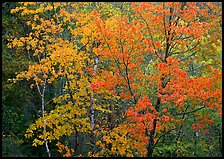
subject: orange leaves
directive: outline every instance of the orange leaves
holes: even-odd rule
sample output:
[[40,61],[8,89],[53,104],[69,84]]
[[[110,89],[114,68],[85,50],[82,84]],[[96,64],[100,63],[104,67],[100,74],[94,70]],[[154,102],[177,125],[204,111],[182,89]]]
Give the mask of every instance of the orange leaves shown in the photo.
[[134,118],[136,116],[136,112],[135,114],[133,107],[129,107],[126,112],[127,116],[132,117],[130,118]]
[[131,92],[123,93],[125,92],[121,92],[120,95],[121,98],[125,100],[131,100],[132,98],[131,94],[129,93]]
[[111,143],[112,143],[112,142],[108,136],[103,136],[103,140],[107,143],[105,144]]
[[106,82],[98,81],[91,83],[89,87],[90,89],[96,91],[96,92],[101,89],[106,87]]
[[204,135],[205,134],[209,132],[209,129],[204,129],[203,133],[204,131]]
[[195,124],[192,124],[192,127],[194,130],[198,130],[199,129],[199,125]]
[[[216,93],[221,91],[217,90],[212,90],[212,81],[210,80],[214,79],[214,77],[208,78],[203,77],[193,78],[195,79],[187,77],[186,72],[180,69],[179,65],[177,60],[170,57],[166,58],[167,63],[160,63],[155,66],[159,69],[159,73],[163,76],[160,77],[164,77],[169,76],[171,79],[168,83],[165,88],[162,87],[163,83],[162,81],[158,82],[159,89],[158,96],[161,100],[162,103],[167,103],[171,101],[173,101],[176,105],[177,106],[184,107],[186,101],[189,99],[197,101],[208,101],[209,98],[214,97],[218,100],[216,101],[221,101],[220,97],[222,93]],[[206,106],[218,111],[219,109],[217,104],[208,104],[213,102],[210,98],[210,102],[206,102]]]
[[148,109],[155,111],[155,109],[152,105],[150,100],[148,96],[145,96],[141,98],[136,105],[136,111],[138,112],[144,110],[146,110],[146,108],[150,108]]
[[66,157],[71,157],[71,152],[75,153],[74,152],[74,149],[69,149],[68,146],[66,146],[60,142],[58,141],[59,142],[55,145],[59,148],[58,151],[60,153],[62,153],[64,149],[65,153],[63,156]]
[[133,20],[133,24],[136,25],[138,22],[135,20]]
[[161,111],[164,113],[168,112],[167,111],[167,108],[165,108]]
[[213,124],[214,122],[214,120],[207,120],[206,122],[209,124]]
[[141,101],[140,99],[136,105],[137,107],[137,112],[142,111],[140,110],[145,110],[147,106],[147,105],[143,99]]
[[[135,129],[131,130],[132,131],[140,135],[142,135],[144,134],[146,129],[148,129],[148,131],[152,130],[153,126],[152,122],[154,121],[152,120],[156,118],[156,111],[154,107],[152,105],[148,96],[144,96],[138,101],[135,108],[131,107],[128,108],[126,112],[127,118],[128,116],[128,121],[134,124]],[[153,112],[153,113],[150,112],[154,111]],[[131,126],[130,129],[132,129]]]

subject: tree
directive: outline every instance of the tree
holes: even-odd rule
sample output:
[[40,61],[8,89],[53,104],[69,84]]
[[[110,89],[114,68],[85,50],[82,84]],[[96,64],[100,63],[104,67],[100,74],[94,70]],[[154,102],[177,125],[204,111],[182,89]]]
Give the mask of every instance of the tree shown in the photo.
[[[116,3],[33,3],[21,2],[21,7],[15,8],[10,12],[19,12],[20,16],[29,15],[27,25],[31,27],[31,31],[27,36],[12,40],[8,47],[16,46],[25,49],[29,58],[32,62],[27,71],[21,72],[16,79],[34,80],[31,87],[36,86],[42,100],[42,116],[27,131],[26,137],[32,137],[35,131],[41,129],[41,133],[35,136],[33,146],[45,144],[49,156],[48,143],[54,143],[58,148],[58,152],[68,156],[147,156],[152,157],[157,146],[169,136],[173,135],[171,143],[175,144],[180,143],[186,125],[191,124],[193,130],[203,129],[206,134],[207,125],[214,122],[209,112],[221,115],[222,101],[220,60],[221,36],[221,8],[218,3],[168,2]],[[49,87],[54,87],[53,83],[62,83],[62,90],[52,98],[56,106],[51,110],[45,113],[45,90]],[[210,56],[204,56],[205,51]],[[204,118],[199,117],[206,114]]]
[[[114,71],[116,79],[123,78],[125,79],[116,83],[117,80],[110,82],[119,85],[124,84],[123,91],[125,94],[120,95],[123,99],[131,101],[134,106],[129,108],[126,113],[131,119],[130,120],[136,124],[133,131],[137,131],[136,127],[139,127],[139,131],[145,129],[145,135],[142,140],[145,141],[145,138],[149,137],[148,146],[148,156],[152,156],[153,148],[156,144],[154,137],[157,132],[159,135],[161,130],[169,132],[174,129],[175,125],[171,126],[167,126],[167,122],[177,122],[182,125],[186,114],[195,112],[205,107],[214,102],[211,98],[217,100],[217,106],[212,108],[221,113],[221,90],[211,89],[206,88],[212,83],[213,78],[215,83],[219,83],[220,72],[215,70],[215,75],[210,74],[210,78],[201,77],[197,78],[189,78],[186,71],[180,69],[178,60],[171,57],[179,58],[179,61],[185,65],[183,58],[187,59],[199,51],[204,44],[200,44],[201,39],[207,37],[209,28],[214,31],[213,27],[220,24],[210,20],[203,20],[203,16],[215,16],[208,11],[202,14],[201,12],[207,5],[215,8],[211,11],[218,12],[217,5],[201,3],[199,8],[196,3],[161,3],[157,4],[153,3],[142,3],[138,4],[133,4],[133,8],[139,21],[130,22],[125,16],[105,23],[96,18],[96,23],[99,25],[98,38],[103,44],[94,51],[103,59],[113,59],[113,64],[109,71]],[[145,75],[140,66],[144,57],[144,53],[146,57],[150,53],[151,58],[158,70],[158,72]],[[155,92],[146,91],[146,94],[142,91],[135,89],[145,85],[151,87]],[[217,34],[212,37],[216,37],[218,32],[210,33],[208,34]],[[110,81],[108,75],[104,81]],[[151,96],[155,100],[151,102],[149,98]],[[212,96],[218,92],[218,96]],[[194,110],[188,112],[189,108]],[[197,106],[203,104],[198,109]],[[140,155],[146,155],[144,148],[143,151],[145,154]],[[142,97],[138,98],[139,93]],[[218,17],[215,20],[220,21]],[[117,64],[117,69],[114,65]],[[196,106],[197,109],[192,109]]]

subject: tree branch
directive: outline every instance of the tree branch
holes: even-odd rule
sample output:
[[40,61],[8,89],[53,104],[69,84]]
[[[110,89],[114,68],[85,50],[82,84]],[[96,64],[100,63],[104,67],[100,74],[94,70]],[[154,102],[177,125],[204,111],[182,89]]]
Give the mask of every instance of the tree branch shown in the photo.
[[153,146],[154,148],[158,142],[162,137],[166,135],[173,130],[175,130],[175,128],[173,128],[171,129],[160,136],[156,141]]
[[[149,32],[151,38],[154,42],[154,39],[150,31],[147,21],[143,18],[142,14],[139,13],[142,19],[146,25],[147,29]],[[165,61],[160,57],[159,56],[156,50],[154,43],[152,43],[154,50],[155,53],[158,58],[163,62]]]
[[197,109],[187,112],[179,113],[178,113],[174,115],[178,115],[189,114],[195,112],[201,109],[205,108],[205,105]]

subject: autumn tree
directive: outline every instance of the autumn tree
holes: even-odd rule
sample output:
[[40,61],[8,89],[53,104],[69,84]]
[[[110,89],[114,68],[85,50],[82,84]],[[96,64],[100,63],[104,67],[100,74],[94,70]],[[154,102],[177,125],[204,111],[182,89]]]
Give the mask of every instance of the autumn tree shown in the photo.
[[[189,2],[176,2],[104,3],[100,2],[88,3],[83,2],[77,3],[21,2],[19,6],[10,11],[26,19],[30,32],[24,36],[10,39],[9,48],[15,47],[20,49],[20,54],[26,54],[30,62],[29,69],[18,74],[15,81],[26,79],[33,82],[30,86],[38,92],[41,98],[41,112],[42,116],[33,123],[27,131],[26,137],[33,138],[33,146],[44,144],[49,157],[53,156],[49,147],[57,146],[59,153],[64,156],[154,156],[154,152],[159,153],[160,142],[165,140],[172,135],[172,144],[178,144],[182,138],[185,126],[190,124],[191,130],[197,132],[200,128],[207,134],[209,125],[215,123],[211,114],[221,114],[222,95],[221,60],[221,7],[219,3]],[[46,91],[53,88],[54,96],[46,101]],[[51,102],[52,107],[46,110],[46,102]],[[182,155],[176,150],[176,155]]]
[[[136,139],[140,137],[139,145],[145,145],[141,148],[136,146],[136,150],[140,150],[140,156],[152,156],[154,148],[162,136],[173,131],[180,133],[185,121],[187,114],[194,113],[204,108],[209,108],[221,113],[221,72],[208,65],[209,69],[203,76],[198,75],[190,76],[191,71],[188,66],[195,64],[191,61],[198,61],[205,56],[200,53],[206,48],[220,47],[221,41],[210,37],[221,37],[220,34],[221,11],[217,4],[209,3],[177,3],[133,3],[133,10],[136,14],[137,20],[130,21],[126,16],[116,17],[112,20],[105,21],[99,17],[96,17],[96,23],[98,27],[98,39],[102,44],[94,51],[101,59],[110,61],[110,68],[105,70],[113,73],[103,79],[101,75],[98,81],[93,84],[96,90],[107,88],[118,91],[116,95],[127,102],[129,106],[126,112],[128,123],[132,131],[130,133],[137,132],[131,136]],[[209,115],[202,124],[192,124],[193,129],[204,128],[206,123],[210,122]],[[146,70],[148,64],[151,69]],[[111,154],[115,153],[112,147]],[[178,134],[176,140],[180,139]],[[216,51],[212,53],[210,54],[216,54]],[[216,55],[215,59],[219,58]]]

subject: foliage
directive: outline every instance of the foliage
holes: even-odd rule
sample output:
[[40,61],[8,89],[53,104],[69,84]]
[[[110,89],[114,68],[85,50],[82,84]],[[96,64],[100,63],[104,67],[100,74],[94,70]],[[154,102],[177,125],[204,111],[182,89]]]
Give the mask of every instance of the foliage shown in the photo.
[[21,58],[26,60],[25,68],[21,69],[16,77],[9,77],[15,84],[22,83],[28,85],[37,98],[40,114],[26,131],[24,140],[33,140],[32,146],[42,147],[48,156],[85,156],[100,157],[109,156],[113,157],[132,156],[170,156],[174,157],[185,156],[221,156],[221,141],[222,136],[221,129],[222,102],[221,35],[221,16],[222,10],[220,3],[212,2],[125,2],[120,3],[94,2],[90,3],[84,2],[21,2],[11,10],[11,14],[15,14],[23,20],[27,33],[7,36],[7,47],[16,51]]

